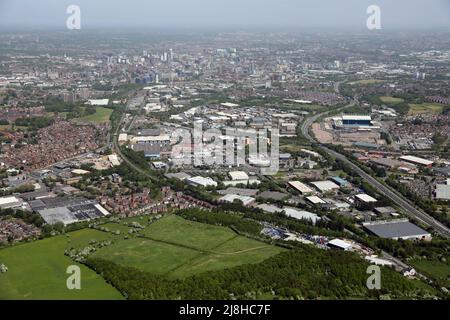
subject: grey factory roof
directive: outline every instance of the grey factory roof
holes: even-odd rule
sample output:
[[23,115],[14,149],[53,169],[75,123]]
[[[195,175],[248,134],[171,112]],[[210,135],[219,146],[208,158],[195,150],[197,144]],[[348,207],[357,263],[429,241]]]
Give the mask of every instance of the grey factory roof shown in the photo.
[[408,238],[419,237],[429,235],[429,232],[428,232],[406,220],[397,220],[395,221],[387,222],[364,223],[363,226],[368,230],[374,234],[382,238],[389,238],[393,239],[400,238]]
[[450,176],[450,167],[440,167],[432,169],[439,174],[446,176]]
[[240,188],[230,187],[224,190],[219,190],[218,193],[222,195],[233,194],[235,194],[243,196],[255,196],[258,192],[260,190],[256,189],[248,189]]
[[178,172],[180,173],[168,173],[164,175],[166,178],[170,179],[174,178],[182,181],[191,177],[189,174],[182,172]]
[[289,196],[289,195],[284,193],[271,191],[265,191],[260,194],[257,196],[264,199],[281,200],[282,200]]
[[96,201],[83,198],[61,197],[55,198],[47,198],[33,201],[31,203],[33,210],[37,211],[48,224],[54,224],[58,222],[61,222],[65,225],[79,221],[89,220],[109,215],[109,212],[96,202]]

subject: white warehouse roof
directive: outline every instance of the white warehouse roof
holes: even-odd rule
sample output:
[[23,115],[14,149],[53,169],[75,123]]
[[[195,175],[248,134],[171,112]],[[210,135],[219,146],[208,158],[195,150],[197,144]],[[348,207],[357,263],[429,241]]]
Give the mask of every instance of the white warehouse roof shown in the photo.
[[342,118],[344,120],[366,120],[371,121],[372,119],[370,115],[343,115]]
[[219,184],[212,179],[208,177],[209,178],[205,178],[200,176],[195,176],[197,177],[194,177],[186,179],[186,181],[190,184],[195,185],[199,186],[198,185],[206,187],[209,186],[213,186],[215,187]]
[[249,180],[249,176],[245,172],[241,171],[232,171],[234,172],[229,172],[229,176],[230,176],[232,180]]
[[235,194],[229,194],[222,197],[218,200],[220,201],[232,203],[235,201],[233,200],[238,200],[242,201],[243,205],[246,206],[247,206],[253,203],[256,199],[248,196],[242,196]]
[[439,199],[450,200],[450,185],[443,185],[439,184],[437,185],[436,186],[436,198]]
[[289,185],[298,191],[303,194],[304,193],[310,193],[314,192],[307,186],[301,182],[299,181],[292,181],[287,183],[289,184]]
[[314,204],[326,204],[326,202],[320,198],[316,196],[311,196],[306,198],[307,200]]
[[89,99],[87,104],[89,104],[95,106],[107,106],[109,103],[109,99],[91,99],[90,101]]
[[294,208],[286,207],[284,207],[283,210],[287,216],[297,219],[302,220],[302,219],[306,220],[310,220],[315,224],[319,219],[320,221],[320,217],[313,213],[306,211],[301,211]]
[[0,198],[0,207],[10,207],[17,206],[21,205],[22,202],[17,198],[13,196],[9,196],[11,197],[6,197]]
[[377,202],[377,199],[374,198],[366,194],[360,194],[356,195],[356,198],[364,202],[368,203],[372,203]]
[[326,180],[328,181],[320,181],[312,182],[311,184],[315,186],[316,188],[322,192],[325,192],[341,188],[336,184],[334,182],[330,181]]
[[330,241],[327,244],[332,246],[340,248],[344,250],[348,250],[352,248],[352,245],[349,243],[340,239],[334,239]]
[[400,157],[400,159],[406,161],[423,165],[428,166],[432,165],[434,162],[429,160],[417,157],[416,156],[412,156],[408,155],[409,156],[404,156]]
[[167,135],[161,135],[157,136],[146,136],[134,137],[132,140],[133,143],[145,142],[156,141],[170,141],[170,137]]

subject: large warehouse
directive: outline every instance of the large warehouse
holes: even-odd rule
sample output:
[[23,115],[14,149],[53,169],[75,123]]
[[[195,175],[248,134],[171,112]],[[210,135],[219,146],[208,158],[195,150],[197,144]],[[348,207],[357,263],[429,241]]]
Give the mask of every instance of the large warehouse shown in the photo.
[[62,223],[65,225],[81,221],[85,221],[106,216],[108,216],[110,213],[94,200],[84,199],[86,198],[59,197],[54,198],[44,198],[31,201],[30,204],[33,210],[39,213],[46,223],[51,224]]
[[314,193],[312,192],[314,191],[300,181],[290,181],[292,182],[288,182],[288,185],[297,191],[302,195]]
[[414,164],[428,167],[432,167],[432,166],[434,163],[435,162],[425,159],[414,156],[408,155],[406,156],[404,156],[400,157],[400,160]]
[[335,184],[334,182],[330,181],[326,180],[328,181],[321,181],[311,182],[312,186],[313,184],[317,190],[323,193],[332,191],[340,189],[339,185]]
[[0,198],[0,209],[13,209],[22,208],[23,204],[23,202],[22,200],[18,198],[13,196],[8,196],[10,197],[6,197]]
[[372,119],[370,115],[343,115],[342,118],[342,124],[345,126],[371,126],[372,124]]
[[415,225],[408,221],[408,219],[400,219],[398,220],[382,221],[363,223],[363,227],[368,231],[373,234],[381,238],[399,240],[397,239],[410,240],[424,240],[428,241],[432,238],[430,233]]

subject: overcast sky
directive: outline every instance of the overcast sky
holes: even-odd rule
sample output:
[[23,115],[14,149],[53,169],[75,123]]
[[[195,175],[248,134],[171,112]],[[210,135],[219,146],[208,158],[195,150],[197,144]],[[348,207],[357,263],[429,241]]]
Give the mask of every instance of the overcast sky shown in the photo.
[[66,9],[69,4],[80,5],[82,16],[82,28],[115,27],[149,27],[161,29],[168,28],[232,28],[287,27],[300,28],[304,27],[347,28],[365,28],[367,18],[366,9],[370,4],[380,5],[382,28],[386,30],[403,28],[414,29],[444,28],[450,30],[450,0],[120,0],[0,0],[0,27],[6,28],[29,27],[43,28],[47,27],[64,28],[67,17]]

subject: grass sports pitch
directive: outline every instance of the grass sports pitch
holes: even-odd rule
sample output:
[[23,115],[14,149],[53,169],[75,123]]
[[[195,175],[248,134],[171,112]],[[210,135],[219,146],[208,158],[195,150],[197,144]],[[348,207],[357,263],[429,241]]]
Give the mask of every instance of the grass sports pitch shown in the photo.
[[[229,228],[209,225],[185,220],[172,214],[148,226],[140,232],[141,237],[134,237],[127,240],[119,241],[108,247],[103,248],[95,252],[93,256],[107,259],[122,265],[135,267],[141,270],[174,278],[180,278],[213,270],[223,269],[249,263],[258,263],[282,251],[283,249],[238,235]],[[113,229],[110,224],[107,229]]]
[[[93,255],[126,266],[131,266],[150,273],[167,276],[171,278],[182,278],[205,272],[238,266],[238,265],[258,263],[286,249],[284,249],[238,235],[228,228],[189,221],[171,214],[149,225],[147,216],[123,219],[119,222],[112,222],[102,225],[108,232],[91,229],[84,229],[66,234],[34,242],[21,244],[0,250],[0,263],[4,263],[8,268],[8,272],[0,274],[0,300],[9,299],[124,299],[117,290],[105,282],[102,277],[83,265],[74,262],[63,253],[70,248],[82,249],[90,245],[94,240],[98,242],[108,240],[112,241],[111,245],[98,249]],[[81,269],[81,290],[67,290],[66,281],[70,275],[65,272],[69,265],[78,265]],[[145,227],[137,234],[127,234],[131,227],[126,225],[132,222],[137,222]],[[119,229],[120,235],[114,234]]]

